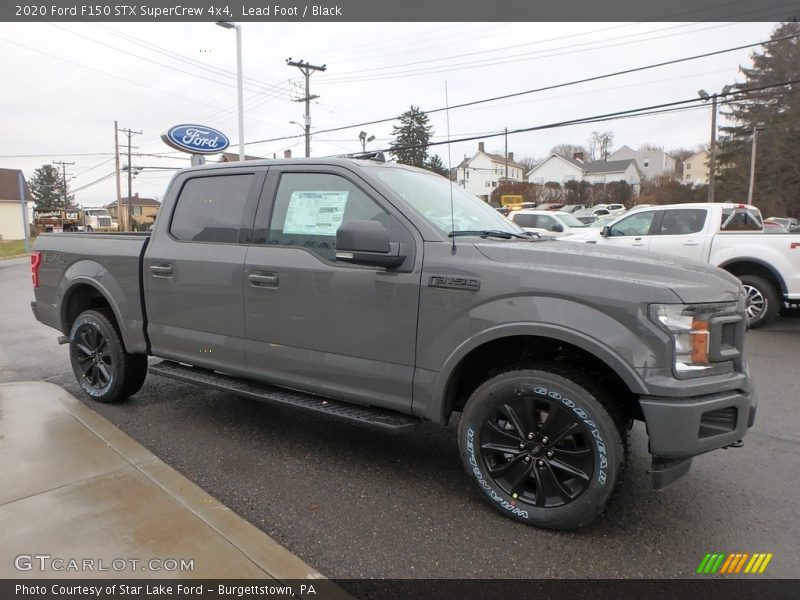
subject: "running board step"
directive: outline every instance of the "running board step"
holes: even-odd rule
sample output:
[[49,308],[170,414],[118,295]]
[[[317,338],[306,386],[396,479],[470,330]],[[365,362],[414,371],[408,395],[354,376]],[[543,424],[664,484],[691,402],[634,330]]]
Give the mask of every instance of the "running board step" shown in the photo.
[[185,365],[167,360],[149,365],[149,373],[166,377],[230,393],[234,395],[268,402],[273,404],[298,408],[319,414],[327,415],[374,429],[390,433],[399,433],[411,430],[419,424],[419,419],[404,414],[382,409],[357,405],[235,377],[204,369]]

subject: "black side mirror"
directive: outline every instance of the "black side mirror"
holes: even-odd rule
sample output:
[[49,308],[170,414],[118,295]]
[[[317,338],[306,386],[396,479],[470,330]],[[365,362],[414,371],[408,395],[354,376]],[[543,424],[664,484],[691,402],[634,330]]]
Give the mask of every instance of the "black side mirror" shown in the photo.
[[611,230],[609,225],[604,225],[601,231],[601,236],[604,237],[608,237],[610,236]]
[[556,224],[551,227],[551,231],[556,232],[563,232],[563,226],[560,224]]
[[407,256],[401,254],[399,243],[389,241],[389,236],[385,227],[377,221],[365,220],[355,220],[344,223],[338,228],[336,236],[336,260],[349,263],[384,267],[389,268],[401,265]]

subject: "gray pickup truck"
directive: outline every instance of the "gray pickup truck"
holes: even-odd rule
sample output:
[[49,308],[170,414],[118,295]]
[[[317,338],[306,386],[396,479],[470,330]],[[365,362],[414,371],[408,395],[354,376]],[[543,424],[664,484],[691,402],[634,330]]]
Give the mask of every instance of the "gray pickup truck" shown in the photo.
[[340,158],[257,161],[185,169],[172,179],[152,234],[52,234],[39,237],[32,259],[35,317],[63,333],[80,387],[97,402],[116,402],[138,392],[148,372],[391,432],[406,432],[422,420],[445,424],[459,412],[458,442],[466,471],[490,505],[508,517],[541,527],[565,529],[586,525],[602,512],[619,481],[626,457],[628,431],[636,419],[646,423],[655,489],[671,483],[687,472],[693,456],[739,443],[755,419],[756,399],[742,351],[747,322],[742,285],[730,274],[705,264],[653,254],[637,254],[585,244],[557,242],[532,236],[446,179],[415,168],[372,160]]

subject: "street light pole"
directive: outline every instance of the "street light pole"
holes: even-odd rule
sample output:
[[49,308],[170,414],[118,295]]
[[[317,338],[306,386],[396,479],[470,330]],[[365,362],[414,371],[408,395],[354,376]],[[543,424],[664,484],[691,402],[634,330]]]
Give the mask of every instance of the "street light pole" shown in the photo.
[[244,136],[243,101],[243,79],[242,56],[242,43],[241,26],[227,21],[220,21],[215,24],[227,29],[235,29],[236,33],[237,59],[237,93],[238,115],[239,158],[240,162],[245,161]]
[[754,123],[752,138],[751,162],[750,169],[750,177],[747,203],[752,205],[754,186],[754,179],[756,155],[757,133],[764,129],[764,123],[760,122]]
[[722,88],[721,94],[714,93],[713,95],[709,95],[705,90],[699,90],[698,95],[705,101],[711,99],[712,103],[712,114],[711,135],[709,157],[709,174],[708,203],[714,203],[715,192],[716,144],[716,136],[717,128],[716,124],[717,114],[717,99],[719,95],[726,96],[732,89],[732,85],[727,85]]

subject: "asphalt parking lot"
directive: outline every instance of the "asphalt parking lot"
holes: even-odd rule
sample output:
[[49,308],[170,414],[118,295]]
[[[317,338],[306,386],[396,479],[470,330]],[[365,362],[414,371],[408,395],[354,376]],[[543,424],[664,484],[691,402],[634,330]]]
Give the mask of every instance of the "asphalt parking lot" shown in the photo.
[[86,400],[73,380],[65,347],[56,345],[56,333],[35,321],[28,306],[31,296],[27,258],[0,262],[0,381],[47,380],[62,386],[229,507],[260,528],[325,575],[333,578],[469,577],[484,578],[593,577],[691,577],[706,552],[771,552],[775,555],[764,577],[800,577],[798,552],[800,500],[800,421],[797,373],[800,362],[800,315],[787,316],[768,328],[747,333],[746,350],[760,398],[757,420],[742,449],[721,450],[696,459],[688,477],[662,493],[650,491],[645,433],[641,425],[634,428],[626,478],[605,516],[593,526],[574,533],[546,532],[509,521],[483,502],[472,488],[458,457],[454,423],[448,429],[427,424],[408,434],[393,437],[152,376],[138,395],[121,405],[102,405]]

